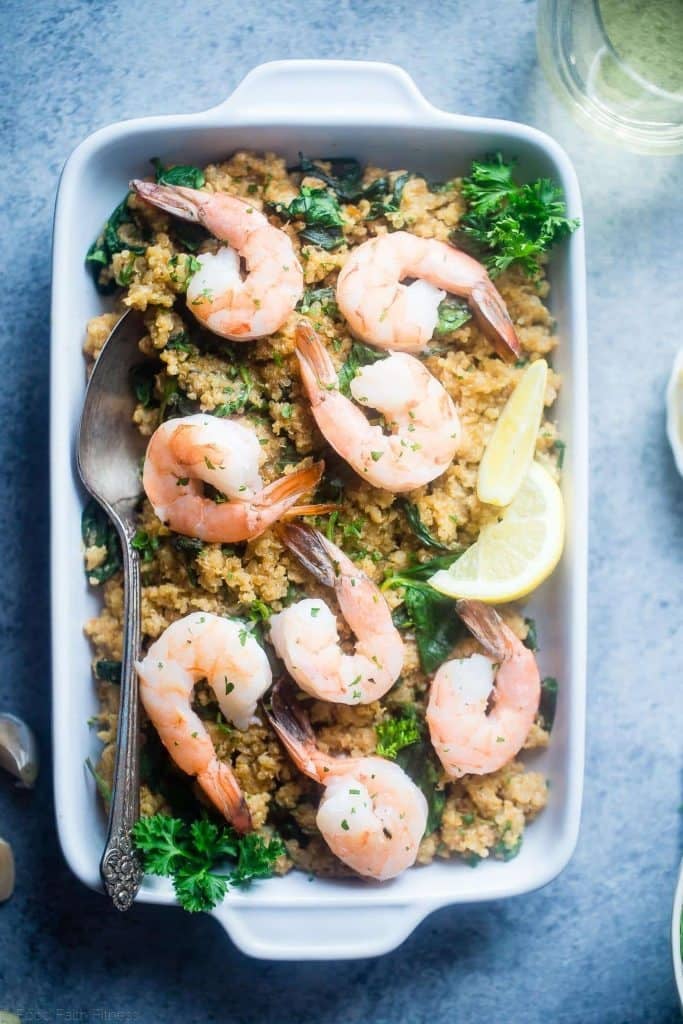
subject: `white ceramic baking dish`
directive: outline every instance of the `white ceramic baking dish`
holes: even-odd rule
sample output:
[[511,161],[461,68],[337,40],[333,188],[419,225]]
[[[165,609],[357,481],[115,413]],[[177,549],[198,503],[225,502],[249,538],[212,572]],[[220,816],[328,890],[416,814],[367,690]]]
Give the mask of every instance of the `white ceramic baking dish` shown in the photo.
[[[74,466],[74,447],[85,383],[81,346],[86,320],[104,307],[84,266],[84,253],[112,208],[120,201],[130,178],[148,173],[150,157],[202,165],[242,148],[277,151],[294,162],[300,150],[310,155],[350,155],[382,166],[413,169],[441,179],[467,171],[472,159],[497,149],[518,158],[522,177],[550,176],[564,187],[570,217],[582,215],[577,178],[565,153],[551,138],[526,125],[443,112],[426,101],[405,71],[387,64],[333,61],[290,61],[266,64],[253,70],[223,104],[199,114],[153,117],[119,123],[95,132],[72,153],[60,181],[55,218],[53,262],[51,387],[53,719],[56,817],[63,852],[74,873],[89,886],[100,888],[98,868],[104,833],[102,815],[83,762],[98,751],[86,721],[97,708],[90,668],[91,653],[82,632],[82,622],[97,611],[99,599],[86,585],[81,562],[80,519],[83,497]],[[587,517],[587,399],[584,242],[581,229],[552,254],[552,308],[562,343],[552,361],[565,379],[556,415],[567,445],[563,481],[568,527],[566,551],[559,568],[529,604],[542,640],[541,670],[561,681],[557,715],[550,749],[529,759],[551,779],[549,806],[527,831],[520,855],[510,863],[482,862],[476,869],[457,862],[438,862],[380,886],[350,881],[313,881],[297,871],[232,894],[213,912],[239,948],[253,956],[278,959],[362,958],[392,950],[434,909],[446,905],[503,898],[528,892],[551,881],[567,864],[575,845],[579,825],[584,751]],[[138,899],[145,902],[173,903],[171,885],[156,879],[145,882]]]

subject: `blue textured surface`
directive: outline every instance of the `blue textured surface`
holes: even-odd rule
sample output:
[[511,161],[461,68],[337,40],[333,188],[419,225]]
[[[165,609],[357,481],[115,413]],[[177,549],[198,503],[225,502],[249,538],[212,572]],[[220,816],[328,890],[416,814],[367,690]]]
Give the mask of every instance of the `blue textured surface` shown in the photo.
[[[0,72],[3,117],[0,333],[0,464],[4,467],[0,530],[3,541],[3,599],[0,611],[0,708],[22,714],[37,728],[46,764],[35,793],[16,791],[0,778],[0,830],[15,846],[18,871],[17,893],[0,911],[0,1008],[23,1009],[24,1020],[336,1022],[502,1021],[506,1024],[664,1022],[679,1020],[670,964],[669,920],[679,843],[681,530],[682,488],[664,440],[662,399],[666,376],[680,337],[680,240],[683,235],[682,162],[631,156],[583,135],[552,98],[537,66],[534,39],[535,6],[520,0],[425,3],[340,1],[210,3],[3,0]],[[139,906],[122,918],[70,876],[59,853],[53,825],[49,763],[49,729],[47,416],[49,248],[53,200],[60,168],[72,148],[95,127],[142,114],[199,110],[219,102],[250,67],[267,59],[305,56],[385,59],[404,65],[432,102],[452,110],[530,121],[557,137],[576,163],[585,198],[589,267],[591,411],[591,548],[588,760],[582,833],[576,856],[562,876],[543,891],[507,903],[440,911],[422,925],[400,950],[380,960],[318,965],[273,965],[250,961],[236,952],[213,921],[162,908]]]

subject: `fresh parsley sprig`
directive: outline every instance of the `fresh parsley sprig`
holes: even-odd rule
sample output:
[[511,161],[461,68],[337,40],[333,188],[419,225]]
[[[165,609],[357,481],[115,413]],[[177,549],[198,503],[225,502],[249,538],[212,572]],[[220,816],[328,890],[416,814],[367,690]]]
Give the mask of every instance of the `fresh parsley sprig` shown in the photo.
[[[180,819],[160,814],[138,820],[133,829],[133,840],[142,857],[144,870],[149,874],[171,877],[179,904],[189,912],[208,911],[222,901],[230,885],[245,886],[255,879],[271,877],[274,862],[286,851],[278,837],[267,840],[256,832],[240,837],[229,827],[220,827],[206,819],[194,821],[189,825]],[[216,864],[227,858],[234,861],[234,865],[223,871],[215,871]]]
[[498,274],[517,261],[530,276],[538,273],[538,256],[579,227],[578,219],[567,219],[563,191],[549,179],[543,178],[520,186],[513,179],[514,162],[505,162],[499,152],[481,161],[473,162],[470,176],[462,181],[462,193],[468,204],[468,211],[461,223],[461,231],[484,249],[487,267],[492,275]]

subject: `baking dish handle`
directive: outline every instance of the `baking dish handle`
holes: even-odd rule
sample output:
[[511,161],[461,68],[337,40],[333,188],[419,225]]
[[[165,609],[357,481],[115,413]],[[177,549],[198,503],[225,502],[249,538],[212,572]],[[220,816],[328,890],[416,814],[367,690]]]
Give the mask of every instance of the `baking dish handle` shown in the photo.
[[362,958],[384,954],[399,946],[435,907],[423,904],[392,904],[384,906],[367,906],[351,904],[269,907],[233,905],[228,901],[212,912],[241,951],[255,958],[274,960],[328,960]]
[[396,121],[435,110],[422,94],[412,79],[402,68],[388,63],[341,60],[287,60],[265,63],[251,70],[225,101],[207,113],[223,116],[228,112],[233,120],[251,123],[295,116],[298,122],[314,122],[324,118],[326,123],[341,123],[348,118],[357,119],[359,108],[363,111],[364,120]]

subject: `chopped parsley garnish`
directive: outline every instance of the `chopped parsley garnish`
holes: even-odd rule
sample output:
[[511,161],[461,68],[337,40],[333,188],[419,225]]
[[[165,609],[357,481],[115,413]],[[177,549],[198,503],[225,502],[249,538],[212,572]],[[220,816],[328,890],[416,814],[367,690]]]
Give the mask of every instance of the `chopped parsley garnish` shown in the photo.
[[159,547],[159,537],[150,536],[145,530],[138,529],[135,534],[131,542],[131,546],[140,553],[143,562],[147,563],[153,560],[155,554]]
[[[142,857],[145,873],[171,877],[179,904],[189,912],[208,911],[221,902],[230,886],[247,886],[252,880],[271,877],[274,863],[285,851],[284,846],[279,838],[266,839],[257,833],[239,836],[230,828],[218,826],[207,820],[194,821],[190,825],[179,819],[162,814],[140,819],[133,828],[133,840]],[[221,870],[216,870],[217,864],[227,859],[234,863]]]

